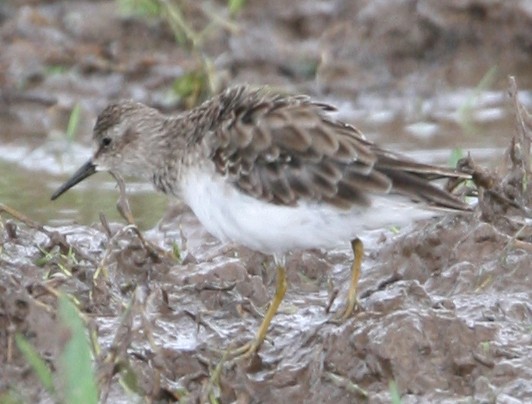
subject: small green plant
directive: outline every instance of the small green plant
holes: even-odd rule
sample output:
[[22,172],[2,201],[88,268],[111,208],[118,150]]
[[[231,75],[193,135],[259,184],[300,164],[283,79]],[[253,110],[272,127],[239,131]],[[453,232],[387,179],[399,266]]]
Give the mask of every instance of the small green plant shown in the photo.
[[12,390],[8,390],[8,391],[1,393],[0,394],[0,403],[5,404],[23,404],[24,402],[21,397],[19,397],[17,393]]
[[180,262],[182,261],[181,252],[181,250],[179,246],[175,240],[172,244],[172,252],[177,261]]
[[16,344],[28,363],[31,367],[42,385],[49,394],[53,396],[55,393],[55,386],[54,388],[52,373],[49,367],[36,350],[29,342],[29,341],[20,334],[15,334],[15,340]]
[[84,323],[76,307],[66,296],[61,294],[58,300],[58,311],[60,321],[66,332],[60,334],[68,337],[58,361],[58,369],[62,377],[62,382],[58,389],[53,380],[53,375],[49,367],[33,346],[21,335],[17,334],[15,338],[17,346],[37,376],[40,382],[47,392],[58,402],[64,402],[68,404],[96,404],[98,400],[98,390],[92,367],[92,356],[89,341]]
[[227,5],[230,15],[233,16],[240,12],[243,8],[245,6],[246,0],[228,0]]
[[389,388],[391,399],[391,403],[394,404],[401,404],[401,398],[399,390],[397,384],[394,380],[390,380],[389,384]]
[[98,391],[92,367],[92,356],[85,326],[76,307],[66,296],[62,295],[59,298],[59,317],[62,324],[66,327],[70,334],[70,338],[66,343],[59,362],[61,372],[64,378],[64,395],[66,403],[79,403],[96,404],[98,401]]
[[68,67],[63,65],[47,65],[49,66],[45,67],[45,74],[50,75],[60,75],[65,73],[68,69]]
[[477,128],[474,122],[473,115],[474,107],[478,100],[481,93],[485,91],[492,86],[496,78],[497,72],[497,67],[495,66],[489,69],[480,80],[479,83],[464,103],[458,110],[459,122],[465,134],[471,134],[477,132]]
[[343,388],[347,391],[351,393],[359,395],[362,397],[367,398],[368,396],[368,392],[349,379],[343,376],[328,371],[323,374],[327,379],[335,385]]
[[[54,262],[61,271],[68,277],[72,276],[72,268],[79,263],[78,262],[73,249],[71,245],[66,255],[59,252],[59,249],[54,249],[50,251],[47,251],[39,247],[39,249],[42,254],[43,255],[34,261],[35,266],[44,267],[49,263]],[[45,279],[48,277],[49,273],[46,273]]]
[[67,138],[69,141],[73,141],[77,132],[78,132],[79,125],[81,113],[81,108],[79,104],[77,102],[71,112],[68,123],[66,132]]
[[481,349],[484,354],[488,354],[489,353],[491,349],[491,345],[490,341],[484,341],[479,344],[479,345]]
[[210,91],[207,87],[207,78],[203,71],[190,71],[175,79],[172,86],[172,91],[178,98],[182,100],[187,108],[189,108],[197,104],[198,100],[204,97]]
[[449,156],[448,163],[449,167],[456,167],[459,160],[463,158],[464,157],[464,153],[463,149],[459,148],[455,148],[451,151],[451,155]]
[[142,17],[159,17],[161,14],[161,7],[159,1],[155,0],[119,0],[118,3],[120,9],[122,13],[130,15],[134,15]]
[[396,225],[393,225],[389,227],[390,232],[395,235],[399,234],[401,230],[401,228],[400,227]]
[[172,98],[176,98],[188,108],[196,104],[218,90],[219,82],[214,64],[210,58],[204,51],[203,46],[208,39],[217,36],[221,30],[235,32],[237,28],[232,19],[241,11],[245,4],[245,0],[228,0],[226,4],[226,10],[220,10],[209,2],[178,1],[172,0],[117,0],[120,8],[124,14],[151,20],[161,21],[169,27],[175,37],[176,43],[190,51],[191,59],[196,61],[196,66],[175,80],[172,86]]
[[[229,29],[234,29],[231,23],[219,15],[220,13],[211,9],[209,5],[199,2],[181,2],[170,0],[118,0],[119,8],[123,14],[130,16],[134,16],[150,20],[157,20],[165,22],[172,31],[178,44],[182,46],[186,46],[195,51],[201,51],[202,44],[208,35],[213,33],[213,28],[218,27]],[[201,29],[194,29],[190,21],[189,15],[191,11],[197,11],[203,15],[205,21]],[[244,2],[241,0],[236,1],[228,1],[228,12],[231,16],[241,10]]]

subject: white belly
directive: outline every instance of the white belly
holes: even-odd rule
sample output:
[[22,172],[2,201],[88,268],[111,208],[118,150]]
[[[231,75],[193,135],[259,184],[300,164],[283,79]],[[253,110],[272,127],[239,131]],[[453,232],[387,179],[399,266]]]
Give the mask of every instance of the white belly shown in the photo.
[[222,241],[232,241],[254,250],[269,254],[280,254],[294,249],[327,248],[348,242],[363,231],[382,228],[388,225],[405,225],[418,218],[434,216],[434,212],[426,211],[401,198],[396,198],[386,195],[372,197],[372,204],[371,208],[357,207],[350,210],[341,210],[326,204],[314,202],[302,202],[296,207],[290,207],[270,204],[250,197],[224,181],[218,176],[198,170],[191,170],[182,184],[182,197],[209,232]]

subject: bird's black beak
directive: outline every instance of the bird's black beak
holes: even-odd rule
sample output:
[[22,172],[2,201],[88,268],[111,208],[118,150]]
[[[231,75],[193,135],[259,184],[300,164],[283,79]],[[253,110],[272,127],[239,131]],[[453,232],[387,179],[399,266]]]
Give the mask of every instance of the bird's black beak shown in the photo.
[[91,160],[89,160],[73,174],[73,176],[69,179],[55,191],[51,197],[51,200],[54,200],[71,188],[86,178],[97,172],[96,171],[96,167]]

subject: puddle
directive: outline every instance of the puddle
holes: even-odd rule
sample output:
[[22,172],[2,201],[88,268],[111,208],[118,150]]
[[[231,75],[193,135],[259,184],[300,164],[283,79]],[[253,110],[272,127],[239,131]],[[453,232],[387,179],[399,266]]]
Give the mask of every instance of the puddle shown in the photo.
[[[80,153],[81,159],[68,157],[74,151],[70,150],[60,159],[55,153],[44,151],[30,151],[27,147],[5,146],[0,146],[0,170],[3,174],[0,178],[0,198],[4,204],[15,207],[21,212],[44,224],[56,226],[76,223],[88,225],[98,222],[101,212],[111,221],[123,221],[115,208],[118,194],[113,177],[106,173],[99,173],[64,195],[56,201],[51,202],[50,197],[54,190],[75,171],[90,154],[84,147],[75,147],[76,153]],[[163,215],[168,203],[168,197],[154,193],[150,185],[133,182],[128,180],[128,189],[132,210],[139,226],[144,229],[152,228]]]

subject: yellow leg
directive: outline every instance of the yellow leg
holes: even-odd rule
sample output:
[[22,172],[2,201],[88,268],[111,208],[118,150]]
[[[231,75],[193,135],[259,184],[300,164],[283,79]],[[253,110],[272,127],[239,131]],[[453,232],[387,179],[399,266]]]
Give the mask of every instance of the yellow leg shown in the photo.
[[276,291],[274,296],[259,328],[254,339],[251,341],[236,349],[231,351],[229,355],[232,357],[248,358],[253,356],[258,351],[266,336],[269,326],[283,299],[287,288],[286,271],[284,265],[278,265],[277,268],[276,287]]
[[351,246],[354,254],[354,258],[351,270],[351,277],[350,286],[348,292],[347,301],[345,306],[343,310],[337,315],[338,320],[343,321],[347,319],[352,313],[356,308],[358,304],[357,295],[357,289],[360,276],[361,272],[361,268],[364,251],[363,242],[358,238],[351,241]]

